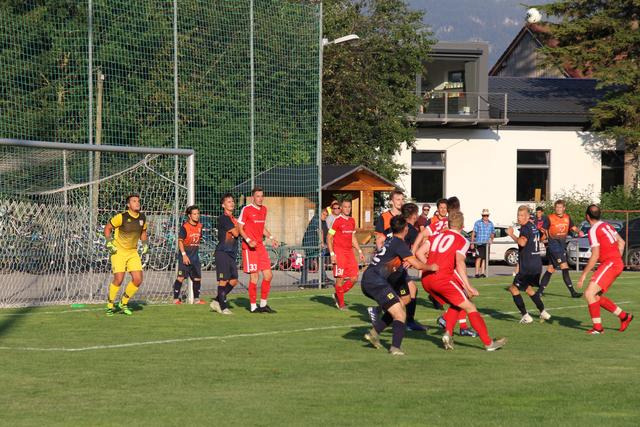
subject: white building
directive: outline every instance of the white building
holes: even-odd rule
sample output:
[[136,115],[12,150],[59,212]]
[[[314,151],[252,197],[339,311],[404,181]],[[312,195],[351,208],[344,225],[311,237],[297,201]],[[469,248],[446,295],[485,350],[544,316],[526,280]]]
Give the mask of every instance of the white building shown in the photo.
[[418,132],[413,147],[406,147],[399,155],[399,160],[408,171],[398,182],[417,203],[433,203],[441,197],[458,196],[467,218],[467,228],[479,217],[482,209],[489,209],[496,224],[509,225],[515,220],[517,206],[523,203],[535,206],[536,201],[552,199],[555,195],[570,191],[591,192],[596,199],[602,191],[623,183],[623,148],[614,142],[604,141],[589,130],[589,108],[600,95],[592,79],[509,77],[487,77],[487,43],[440,43],[435,48],[425,76],[418,79],[418,92],[425,99],[416,120]]

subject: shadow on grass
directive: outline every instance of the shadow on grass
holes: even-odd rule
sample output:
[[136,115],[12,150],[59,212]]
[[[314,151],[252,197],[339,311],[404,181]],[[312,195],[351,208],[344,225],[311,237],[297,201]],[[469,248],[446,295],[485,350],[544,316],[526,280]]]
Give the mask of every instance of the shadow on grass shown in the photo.
[[26,315],[30,312],[34,310],[34,307],[23,307],[14,312],[10,313],[3,314],[1,318],[5,318],[0,321],[0,336],[7,334],[11,328],[13,328],[16,324],[25,319]]
[[237,298],[230,299],[228,300],[228,304],[230,308],[239,308],[237,307],[244,308],[250,310],[251,304],[250,306],[250,301],[248,298],[244,297],[235,297]]
[[364,321],[366,322],[370,322],[371,320],[368,311],[368,307],[371,307],[361,303],[352,303],[348,305],[350,310],[352,310],[358,313],[359,319]]
[[333,298],[334,297],[323,295],[315,295],[310,298],[310,301],[320,304],[335,308],[335,302]]
[[[427,341],[439,348],[443,348],[440,336],[431,333],[407,331],[404,340],[418,340]],[[369,348],[373,349],[372,345],[364,339],[364,334],[371,328],[364,326],[362,327],[353,327],[350,331],[343,335],[344,339],[360,342],[364,348]],[[482,348],[478,338],[463,338],[456,336],[455,346],[474,348]],[[384,347],[387,349],[391,346],[391,327],[389,327],[383,331],[384,336],[380,340]],[[469,342],[463,342],[469,339]],[[478,341],[475,344],[471,344],[476,341]]]
[[558,324],[565,327],[585,331],[591,329],[582,325],[581,321],[571,318],[567,317],[557,316],[551,312],[551,319],[545,322],[551,324]]
[[500,320],[519,321],[520,317],[513,314],[504,313],[500,311],[486,307],[482,308],[478,307],[477,309],[481,314],[486,315],[494,319]]

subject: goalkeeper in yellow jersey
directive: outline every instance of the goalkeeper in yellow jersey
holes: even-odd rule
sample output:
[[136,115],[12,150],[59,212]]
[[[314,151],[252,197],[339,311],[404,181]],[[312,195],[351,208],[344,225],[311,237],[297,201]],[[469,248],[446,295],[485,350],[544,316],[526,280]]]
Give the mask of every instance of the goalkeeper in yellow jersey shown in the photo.
[[142,240],[143,246],[142,254],[148,253],[147,234],[147,221],[145,215],[140,212],[141,205],[139,196],[134,194],[127,197],[127,210],[112,217],[105,227],[104,233],[111,256],[113,279],[109,287],[108,303],[106,312],[107,316],[113,316],[116,310],[115,301],[126,272],[130,273],[131,279],[123,292],[121,301],[117,308],[127,315],[133,314],[128,305],[130,299],[137,291],[143,280],[142,264],[140,256],[137,251],[138,242]]

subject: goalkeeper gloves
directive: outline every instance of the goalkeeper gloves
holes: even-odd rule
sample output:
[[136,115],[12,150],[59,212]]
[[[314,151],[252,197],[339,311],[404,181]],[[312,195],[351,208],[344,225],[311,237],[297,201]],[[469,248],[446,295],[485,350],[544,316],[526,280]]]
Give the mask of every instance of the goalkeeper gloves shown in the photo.
[[109,251],[111,255],[113,255],[117,253],[117,248],[115,245],[113,238],[111,238],[107,240],[106,246]]
[[142,246],[142,255],[149,253],[149,247],[148,243],[144,242]]

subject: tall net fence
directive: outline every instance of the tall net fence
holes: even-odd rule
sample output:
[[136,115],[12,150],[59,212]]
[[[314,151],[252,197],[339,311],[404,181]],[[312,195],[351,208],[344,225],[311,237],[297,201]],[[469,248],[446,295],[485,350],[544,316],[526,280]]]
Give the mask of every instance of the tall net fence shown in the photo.
[[[0,2],[0,138],[131,147],[194,148],[196,155],[196,201],[205,217],[205,242],[202,248],[205,269],[212,267],[216,233],[215,217],[221,213],[220,196],[228,191],[236,195],[238,208],[247,203],[252,185],[264,186],[269,215],[266,225],[285,247],[272,253],[276,275],[274,286],[291,286],[300,279],[301,269],[291,262],[307,252],[309,256],[318,257],[318,90],[320,22],[320,2],[303,0],[228,0],[212,2],[204,0],[46,0],[38,2]],[[78,200],[87,194],[90,207],[98,203],[101,213],[92,219],[97,227],[123,208],[122,201],[131,186],[144,195],[147,176],[130,175],[127,187],[114,184],[114,204],[101,198],[97,203],[91,185],[44,195],[34,194],[67,187],[68,182],[89,183],[118,173],[142,162],[142,158],[124,159],[131,155],[67,151],[64,171],[61,152],[45,154],[23,153],[3,162],[0,167],[24,175],[22,186],[8,190],[9,174],[2,175],[2,201],[7,215],[25,212],[37,223],[41,205],[56,206],[62,196],[85,208]],[[175,237],[160,225],[154,237],[167,243],[147,265],[147,272],[160,271],[167,276],[164,290],[169,296],[174,270]],[[162,167],[174,183],[158,201],[143,197],[143,206],[156,211],[154,204],[166,199],[174,201],[182,188],[175,170],[183,167],[175,157],[165,156]],[[204,290],[213,289],[213,272],[205,273]],[[44,185],[39,173],[59,182]],[[16,259],[2,262],[16,266]]]
[[[149,254],[142,257],[144,264],[151,265],[169,253],[175,254],[175,225],[180,216],[180,210],[187,200],[187,188],[186,161],[179,162],[178,174],[179,180],[175,181],[175,156],[167,155],[118,152],[101,153],[101,160],[117,167],[102,168],[104,175],[93,181],[87,181],[87,152],[70,149],[42,149],[19,146],[0,146],[0,273],[4,277],[0,291],[0,305],[10,306],[104,301],[111,278],[109,253],[106,249],[103,228],[114,214],[125,210],[124,194],[139,194],[149,224]],[[170,278],[168,271],[148,272],[141,294],[142,299],[154,301],[167,300],[166,283]]]

